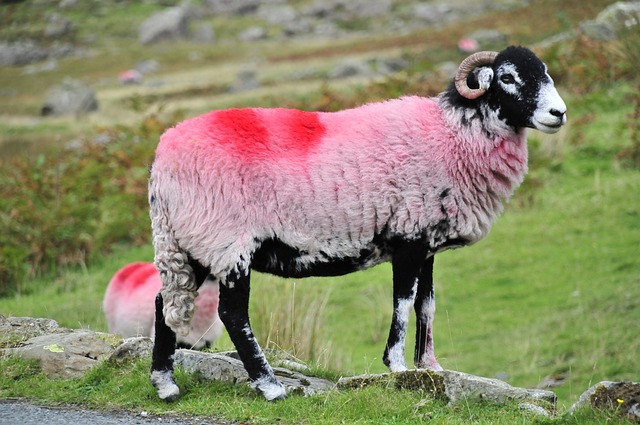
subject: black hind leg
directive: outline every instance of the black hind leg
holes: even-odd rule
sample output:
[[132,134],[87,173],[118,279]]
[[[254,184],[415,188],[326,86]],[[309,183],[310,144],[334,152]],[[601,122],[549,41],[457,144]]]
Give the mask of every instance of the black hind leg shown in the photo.
[[150,380],[155,387],[160,398],[167,401],[172,401],[178,398],[179,394],[179,389],[175,382],[173,375],[173,357],[176,347],[176,334],[165,323],[163,312],[163,299],[161,293],[157,294],[155,302],[155,339],[152,356],[152,362]]
[[272,369],[268,363],[252,331],[249,320],[248,312],[250,285],[249,270],[245,273],[241,272],[239,276],[229,277],[226,282],[222,283],[219,288],[219,315],[226,328],[252,383],[253,388],[257,390],[268,400],[272,400],[284,398],[286,389],[278,382]]

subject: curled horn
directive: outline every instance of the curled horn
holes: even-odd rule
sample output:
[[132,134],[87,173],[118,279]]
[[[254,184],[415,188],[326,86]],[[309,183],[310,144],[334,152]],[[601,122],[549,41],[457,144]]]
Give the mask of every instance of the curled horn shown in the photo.
[[454,78],[455,85],[457,90],[460,95],[468,99],[475,99],[483,95],[487,90],[482,88],[472,89],[467,85],[467,78],[469,73],[475,68],[481,66],[492,64],[499,52],[487,51],[482,51],[473,54],[463,60],[458,69]]

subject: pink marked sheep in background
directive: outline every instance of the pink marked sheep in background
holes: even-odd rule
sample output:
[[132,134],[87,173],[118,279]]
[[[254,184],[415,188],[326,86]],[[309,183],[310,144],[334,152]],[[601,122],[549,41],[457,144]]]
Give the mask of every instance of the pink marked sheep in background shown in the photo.
[[479,52],[465,59],[448,89],[435,98],[411,96],[332,113],[306,112],[288,109],[237,109],[214,111],[185,121],[162,134],[148,184],[155,259],[164,286],[156,299],[156,336],[150,377],[161,399],[174,400],[180,393],[172,375],[176,333],[189,333],[197,289],[209,274],[220,284],[220,316],[254,386],[268,401],[284,397],[286,391],[273,372],[252,332],[248,314],[251,270],[287,277],[343,275],[390,260],[393,273],[393,317],[382,361],[393,371],[407,370],[404,347],[409,316],[413,309],[416,315],[415,367],[442,370],[435,356],[432,336],[435,305],[432,271],[436,253],[472,244],[484,238],[527,171],[527,127],[555,134],[566,121],[566,106],[558,93],[544,63],[525,47],[510,47],[500,52]]
[[[154,316],[156,295],[160,292],[162,285],[158,271],[152,263],[137,262],[129,264],[118,271],[111,280],[107,288],[103,302],[103,309],[106,315],[109,332],[126,337],[141,336],[154,337]],[[190,325],[190,332],[185,336],[178,337],[177,342],[181,347],[199,349],[212,346],[215,340],[220,337],[223,327],[218,315],[219,288],[216,282],[207,279],[199,288],[195,303],[196,311]]]

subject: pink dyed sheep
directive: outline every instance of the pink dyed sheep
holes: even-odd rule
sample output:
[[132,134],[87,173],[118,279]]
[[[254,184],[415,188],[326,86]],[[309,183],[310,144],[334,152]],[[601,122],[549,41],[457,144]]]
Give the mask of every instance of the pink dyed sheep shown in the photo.
[[[103,302],[103,307],[110,332],[125,337],[141,336],[154,337],[154,313],[155,305],[154,300],[161,289],[162,285],[158,271],[152,263],[136,262],[123,267],[114,275],[107,288]],[[190,331],[186,336],[180,336],[176,342],[182,347],[199,349],[213,345],[214,341],[221,335],[223,326],[218,316],[218,283],[208,280],[198,289],[198,295],[195,301],[196,311],[191,322]]]
[[252,332],[248,312],[251,269],[286,277],[341,275],[391,260],[393,273],[394,313],[383,360],[392,372],[406,370],[404,342],[411,309],[416,311],[417,327],[414,361],[416,368],[442,369],[434,354],[432,330],[435,307],[432,272],[435,253],[448,249],[473,244],[484,237],[527,171],[527,127],[554,134],[566,121],[566,108],[543,64],[528,48],[510,47],[501,52],[479,52],[463,60],[450,87],[436,98],[406,97],[333,113],[319,113],[285,109],[251,109],[214,111],[181,123],[162,136],[151,172],[149,191],[156,267],[160,270],[163,287],[156,303],[156,337],[151,377],[161,399],[171,400],[180,395],[172,374],[175,333],[188,333],[197,288],[209,273],[220,283],[220,315],[255,388],[269,400],[283,398],[286,391],[276,378]]

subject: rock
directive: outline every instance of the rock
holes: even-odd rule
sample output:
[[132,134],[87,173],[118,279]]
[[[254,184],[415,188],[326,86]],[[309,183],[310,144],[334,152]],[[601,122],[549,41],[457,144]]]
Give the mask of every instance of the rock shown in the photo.
[[393,4],[392,0],[352,0],[343,3],[343,7],[352,15],[359,18],[370,18],[388,15],[391,11]]
[[47,19],[47,23],[44,30],[44,36],[47,38],[56,38],[61,37],[70,33],[74,28],[73,22],[69,19],[57,13],[52,13]]
[[413,12],[412,16],[416,19],[428,24],[437,24],[442,23],[448,19],[448,15],[452,12],[452,7],[444,3],[428,4],[424,4],[420,3],[413,6]]
[[329,78],[334,79],[345,78],[357,76],[368,76],[372,74],[371,68],[368,62],[361,60],[347,59],[337,65],[334,69],[329,72]]
[[505,34],[499,31],[492,29],[481,29],[473,32],[465,37],[474,41],[475,40],[478,44],[480,49],[487,49],[494,46],[497,50],[501,50],[507,42],[508,38]]
[[108,360],[118,363],[128,362],[136,359],[149,357],[152,355],[153,345],[153,339],[146,337],[132,337],[130,338],[126,338],[123,343],[116,348]]
[[95,93],[90,87],[80,81],[67,78],[59,85],[49,90],[41,110],[42,116],[57,115],[81,114],[97,110],[98,108],[98,102],[96,98]]
[[58,3],[58,8],[63,9],[71,9],[77,6],[79,0],[61,0],[59,4]]
[[160,69],[160,65],[157,60],[151,59],[146,60],[139,61],[134,65],[134,69],[144,75],[156,72]]
[[16,66],[23,65],[47,59],[49,56],[49,52],[45,49],[38,46],[33,41],[20,41],[12,43],[6,42],[0,42],[0,66]]
[[550,391],[539,389],[527,389],[518,387],[514,387],[498,379],[485,378],[454,371],[445,370],[437,373],[444,378],[445,392],[448,399],[452,404],[469,398],[488,401],[498,404],[503,404],[512,400],[520,401],[545,402],[555,406],[556,400],[556,394]]
[[208,23],[201,23],[196,26],[192,33],[192,37],[194,41],[202,43],[212,43],[215,39],[215,33],[212,25]]
[[610,410],[632,421],[640,422],[640,382],[621,382],[603,381],[590,388],[581,395],[576,403],[570,407],[569,413],[573,414],[578,410],[588,406],[598,409],[605,410]]
[[230,92],[239,92],[243,91],[252,90],[260,87],[260,83],[257,77],[257,72],[253,70],[247,69],[248,70],[243,70],[237,73],[236,80],[229,89]]
[[227,382],[238,384],[248,382],[248,376],[241,361],[235,358],[221,354],[215,353],[206,353],[198,351],[185,349],[177,349],[174,357],[175,365],[183,368],[186,372],[193,373],[197,373],[204,378],[212,380]]
[[239,16],[252,14],[256,12],[261,3],[261,0],[205,0],[204,5],[210,12],[216,15]]
[[[77,378],[83,376],[86,371],[93,367],[100,361],[108,358],[114,351],[114,347],[121,339],[108,334],[80,330],[68,333],[60,334],[43,335],[32,338],[23,343],[20,347],[5,349],[6,352],[28,359],[34,359],[38,360],[44,374],[50,378]],[[113,344],[108,343],[109,339]]]
[[172,7],[154,14],[141,23],[139,30],[139,43],[144,44],[154,43],[164,40],[176,40],[185,37],[187,32],[188,18],[184,8],[180,7]]
[[556,397],[554,393],[550,391],[514,387],[499,380],[474,376],[460,372],[446,370],[442,371],[416,370],[410,370],[405,372],[378,374],[380,375],[365,375],[340,379],[337,384],[338,388],[361,388],[373,384],[381,383],[385,385],[392,385],[399,389],[418,390],[425,391],[435,398],[447,401],[452,404],[467,400],[480,400],[498,404],[503,404],[513,401],[518,401],[524,403],[532,403],[536,405],[545,404],[555,407]]
[[[181,349],[176,351],[175,358],[175,364],[190,373],[197,373],[203,378],[212,380],[229,382],[235,384],[245,384],[250,381],[241,361],[236,358],[237,354],[227,355],[220,353],[207,353],[191,350]],[[273,367],[274,372],[280,381],[285,387],[288,393],[298,394],[306,396],[325,392],[335,387],[334,383],[325,379],[307,376],[300,373],[279,367]]]
[[258,9],[257,15],[266,22],[271,25],[288,25],[296,21],[298,17],[298,12],[292,7],[288,5],[268,5],[262,6]]
[[377,73],[385,75],[392,74],[404,70],[410,66],[410,62],[401,58],[378,58],[375,62]]
[[565,383],[567,379],[567,373],[554,373],[543,378],[541,382],[535,388],[543,389],[561,386],[561,385]]
[[24,341],[34,337],[49,334],[58,334],[71,332],[70,330],[60,327],[56,321],[51,319],[36,319],[28,317],[12,317],[6,318],[0,314],[0,347],[7,345],[3,343],[7,338],[10,345]]
[[630,30],[635,27],[640,27],[640,1],[621,2],[623,1],[612,4],[599,13],[595,20],[583,22],[580,27],[581,31],[586,35],[591,38],[599,40],[612,40],[617,38],[621,32]]
[[267,38],[267,32],[265,28],[258,26],[251,26],[243,31],[237,36],[240,41],[246,42],[262,40]]

